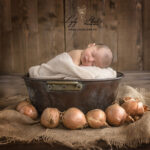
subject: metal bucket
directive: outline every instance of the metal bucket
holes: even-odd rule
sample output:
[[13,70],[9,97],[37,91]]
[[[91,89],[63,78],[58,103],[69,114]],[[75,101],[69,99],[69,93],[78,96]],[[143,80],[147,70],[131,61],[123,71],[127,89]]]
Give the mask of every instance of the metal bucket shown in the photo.
[[117,72],[117,77],[112,79],[103,79],[81,80],[60,80],[44,79],[40,79],[30,78],[28,74],[23,77],[25,81],[28,91],[31,102],[37,109],[40,114],[43,110],[48,107],[53,107],[57,108],[61,111],[65,111],[67,109],[71,107],[76,107],[80,109],[85,113],[90,110],[98,108],[104,110],[114,101],[117,94],[118,88],[118,86],[121,80],[124,75],[120,72]]

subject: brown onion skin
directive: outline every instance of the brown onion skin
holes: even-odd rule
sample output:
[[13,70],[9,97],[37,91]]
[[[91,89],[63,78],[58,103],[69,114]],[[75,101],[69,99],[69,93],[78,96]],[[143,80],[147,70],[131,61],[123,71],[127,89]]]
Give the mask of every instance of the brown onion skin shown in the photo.
[[145,110],[144,109],[143,103],[136,100],[135,101],[133,100],[129,100],[125,102],[121,105],[124,109],[125,109],[128,114],[132,116],[141,115],[143,115]]
[[36,109],[33,105],[29,104],[27,105],[26,105],[20,108],[19,112],[33,119],[37,119],[38,115],[38,113]]
[[87,122],[84,114],[80,109],[73,107],[71,108],[70,108],[64,112],[62,119],[62,122],[65,127],[69,129],[73,129],[72,130],[84,128],[87,124]]
[[106,116],[104,111],[100,109],[96,109],[88,111],[87,115],[86,113],[86,118],[89,126],[92,128],[99,128],[107,125],[106,120]]
[[42,113],[40,123],[41,121],[41,124],[45,127],[50,128],[54,128],[58,126],[60,121],[60,111],[56,108],[46,108]]
[[127,114],[124,108],[123,108],[117,104],[112,104],[114,105],[110,105],[109,108],[108,106],[105,112],[106,114],[107,122],[111,125],[115,126],[119,126],[123,124],[126,120],[127,116]]
[[25,100],[23,101],[17,104],[19,105],[16,106],[16,110],[19,111],[20,111],[21,108],[26,105],[31,104],[27,101]]

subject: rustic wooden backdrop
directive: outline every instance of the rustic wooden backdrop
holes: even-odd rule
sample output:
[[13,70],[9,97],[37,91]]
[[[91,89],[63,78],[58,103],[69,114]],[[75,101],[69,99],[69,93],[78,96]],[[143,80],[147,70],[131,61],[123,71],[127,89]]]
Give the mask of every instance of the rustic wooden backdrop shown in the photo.
[[114,59],[113,68],[119,71],[132,70],[150,70],[150,54],[149,50],[150,44],[150,0],[0,0],[0,74],[14,73],[25,74],[30,66],[40,64],[47,61],[58,54],[62,52],[86,47],[88,43],[94,42],[107,44],[112,50],[114,54]]

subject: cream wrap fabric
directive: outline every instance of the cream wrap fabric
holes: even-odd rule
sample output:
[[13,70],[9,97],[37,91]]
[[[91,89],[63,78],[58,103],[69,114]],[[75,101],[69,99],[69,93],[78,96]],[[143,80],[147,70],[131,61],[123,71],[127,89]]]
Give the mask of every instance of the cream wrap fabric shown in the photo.
[[116,71],[111,68],[102,69],[98,67],[92,66],[78,66],[73,63],[72,59],[68,53],[65,52],[58,55],[52,59],[47,62],[40,65],[30,67],[29,69],[29,73],[30,77],[34,78],[45,79],[83,79],[98,79],[115,78],[116,76]]

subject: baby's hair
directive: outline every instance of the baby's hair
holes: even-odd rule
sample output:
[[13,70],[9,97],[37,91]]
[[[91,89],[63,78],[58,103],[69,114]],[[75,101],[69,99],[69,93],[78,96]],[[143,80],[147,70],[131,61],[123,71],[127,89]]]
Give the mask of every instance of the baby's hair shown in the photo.
[[94,45],[99,49],[100,48],[106,48],[111,50],[107,45],[100,43],[98,43]]
[[105,48],[107,50],[107,54],[106,52],[103,58],[105,58],[103,60],[103,64],[102,64],[104,68],[107,67],[108,67],[112,64],[113,58],[112,52],[110,48],[106,45],[105,44],[97,43],[99,44],[95,44],[96,48],[98,49]]

